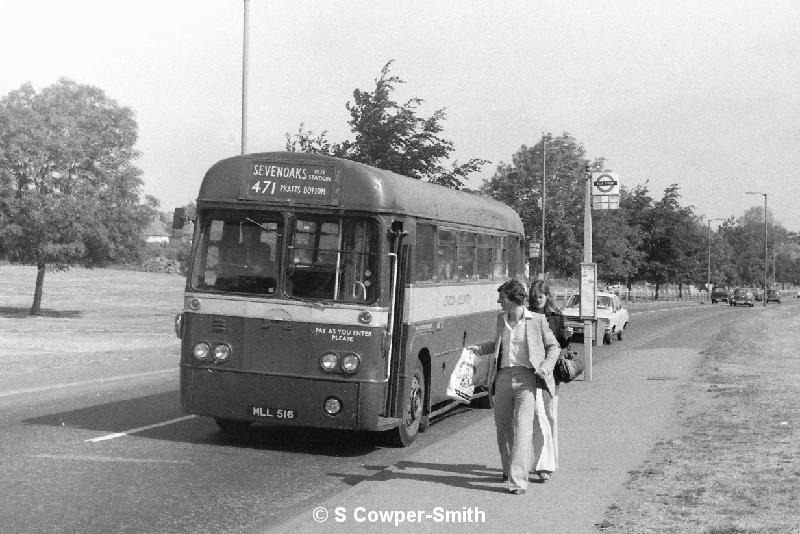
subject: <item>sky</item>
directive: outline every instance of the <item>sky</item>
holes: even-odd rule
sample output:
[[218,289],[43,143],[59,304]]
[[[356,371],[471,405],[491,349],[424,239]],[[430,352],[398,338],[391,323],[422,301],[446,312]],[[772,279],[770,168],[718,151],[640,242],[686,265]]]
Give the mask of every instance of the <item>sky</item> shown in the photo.
[[[406,81],[395,93],[396,100],[423,97],[422,115],[446,108],[443,136],[454,143],[453,160],[480,158],[492,161],[465,185],[476,188],[523,145],[532,146],[546,133],[568,133],[584,146],[589,159],[603,157],[625,187],[646,184],[655,199],[672,183],[680,183],[683,205],[692,205],[704,219],[739,216],[765,199],[745,191],[765,192],[773,219],[791,231],[800,231],[800,181],[796,177],[800,161],[800,1],[579,0],[562,1],[514,0],[361,1],[250,0],[247,152],[283,150],[287,133],[296,133],[300,124],[337,142],[351,137],[345,105],[356,88],[371,91],[383,65],[393,59],[392,72]],[[195,199],[204,173],[217,160],[241,153],[243,0],[0,0],[0,98],[30,81],[38,92],[62,77],[101,88],[111,98],[134,111],[139,128],[137,165],[143,172],[143,193],[155,196],[166,213]]]

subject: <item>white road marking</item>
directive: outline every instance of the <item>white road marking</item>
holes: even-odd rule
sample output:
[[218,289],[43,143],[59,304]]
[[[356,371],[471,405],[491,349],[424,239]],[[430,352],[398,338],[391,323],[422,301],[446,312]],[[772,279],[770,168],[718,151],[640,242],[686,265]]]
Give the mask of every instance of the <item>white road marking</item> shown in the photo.
[[151,429],[169,425],[197,417],[196,415],[189,415],[154,424],[136,428],[122,432],[109,434],[91,439],[83,440],[87,442],[95,443],[129,435]]
[[110,462],[133,463],[156,463],[179,464],[191,464],[191,461],[181,460],[142,459],[118,457],[112,457],[93,455],[62,455],[40,454],[32,457],[60,460],[93,461],[98,462]]
[[0,393],[0,398],[26,394],[44,392],[54,390],[98,384],[123,380],[171,374],[177,374],[178,368],[132,374],[83,381],[55,384],[46,386],[18,389]]

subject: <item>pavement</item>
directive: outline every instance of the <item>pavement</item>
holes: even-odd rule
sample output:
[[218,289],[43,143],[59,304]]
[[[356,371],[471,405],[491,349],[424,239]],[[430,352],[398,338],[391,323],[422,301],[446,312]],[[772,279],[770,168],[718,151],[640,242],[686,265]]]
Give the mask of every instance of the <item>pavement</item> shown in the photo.
[[559,387],[559,468],[548,483],[538,483],[533,475],[526,495],[511,495],[500,480],[501,472],[492,417],[488,417],[420,450],[413,455],[273,528],[268,533],[305,533],[398,532],[429,533],[513,532],[559,534],[598,533],[596,526],[628,478],[629,471],[639,468],[655,443],[678,432],[677,393],[689,379],[699,355],[696,350],[682,349],[624,350],[594,365],[592,381],[579,380]]

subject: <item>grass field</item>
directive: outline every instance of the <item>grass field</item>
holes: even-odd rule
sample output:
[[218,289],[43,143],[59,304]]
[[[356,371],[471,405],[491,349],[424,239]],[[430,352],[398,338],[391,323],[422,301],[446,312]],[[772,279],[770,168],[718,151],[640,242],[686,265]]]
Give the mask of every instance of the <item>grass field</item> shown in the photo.
[[63,272],[47,272],[44,283],[41,315],[31,317],[28,313],[32,302],[36,275],[35,267],[13,266],[0,266],[0,339],[5,353],[0,362],[0,387],[41,371],[92,365],[96,367],[115,361],[140,361],[141,365],[131,365],[132,369],[150,370],[153,362],[168,361],[177,368],[180,343],[174,333],[173,325],[174,315],[182,310],[184,278],[176,275],[102,269],[73,269]]
[[744,315],[717,335],[712,345],[705,350],[698,369],[689,385],[682,392],[680,417],[685,432],[658,443],[641,469],[630,472],[630,478],[617,503],[609,509],[603,522],[597,525],[599,531],[621,533],[697,533],[720,534],[769,533],[800,533],[800,359],[795,342],[800,323],[800,307],[784,304]]

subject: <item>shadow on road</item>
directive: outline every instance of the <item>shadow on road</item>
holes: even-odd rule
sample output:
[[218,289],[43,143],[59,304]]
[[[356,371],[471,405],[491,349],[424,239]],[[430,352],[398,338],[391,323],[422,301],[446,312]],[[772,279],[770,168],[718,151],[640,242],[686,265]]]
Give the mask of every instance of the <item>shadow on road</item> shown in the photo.
[[12,319],[19,319],[39,317],[56,318],[80,318],[83,314],[83,312],[79,310],[62,310],[42,309],[38,315],[30,315],[30,307],[0,307],[0,317]]
[[383,466],[371,466],[365,465],[364,467],[378,472],[374,475],[362,475],[339,473],[330,473],[331,476],[338,476],[346,483],[352,486],[365,481],[379,482],[404,479],[431,482],[472,490],[504,493],[508,491],[505,485],[501,480],[501,470],[479,464],[463,464],[425,463],[409,461],[398,461],[390,470]]
[[[202,445],[248,449],[280,451],[337,457],[350,457],[364,455],[383,447],[384,438],[381,434],[368,432],[355,432],[297,427],[277,427],[254,423],[248,430],[235,435],[223,434],[212,419],[207,417],[198,417],[135,432],[128,434],[133,437]],[[73,428],[110,434],[128,432],[182,417],[179,391],[162,393],[98,405],[70,411],[59,412],[25,420],[26,424]]]

